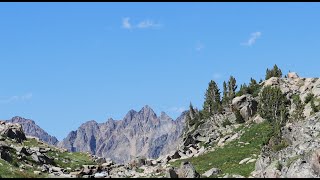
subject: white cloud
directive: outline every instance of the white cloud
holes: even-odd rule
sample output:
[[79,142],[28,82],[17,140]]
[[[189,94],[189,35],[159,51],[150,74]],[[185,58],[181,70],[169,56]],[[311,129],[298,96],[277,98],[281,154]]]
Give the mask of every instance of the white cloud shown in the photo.
[[123,17],[122,23],[122,27],[126,29],[131,29],[132,27],[129,21],[131,19],[128,17],[124,18]]
[[144,20],[146,21],[141,21],[137,26],[137,28],[147,28],[158,27],[161,25],[159,24],[154,23],[152,20]]
[[261,32],[256,32],[252,33],[250,38],[249,38],[247,42],[241,43],[241,45],[248,46],[252,46],[256,41],[262,34]]
[[223,76],[219,73],[214,73],[213,76],[214,79],[219,79]]
[[184,107],[173,107],[169,109],[169,111],[177,113],[181,113],[187,109]]
[[199,42],[196,44],[195,50],[198,51],[200,51],[205,48],[205,45],[203,43]]
[[26,101],[31,99],[33,95],[31,94],[33,93],[27,93],[27,94],[20,96],[13,96],[6,98],[0,98],[0,103],[9,103],[19,101]]
[[21,95],[21,100],[27,100],[31,99],[33,95],[31,94],[33,93],[28,93],[26,94],[22,96]]
[[128,17],[124,18],[123,17],[122,23],[122,27],[126,29],[132,29],[136,28],[140,29],[153,28],[159,27],[162,25],[160,24],[156,23],[152,20],[145,20],[138,23],[139,24],[134,25],[129,22],[130,18]]

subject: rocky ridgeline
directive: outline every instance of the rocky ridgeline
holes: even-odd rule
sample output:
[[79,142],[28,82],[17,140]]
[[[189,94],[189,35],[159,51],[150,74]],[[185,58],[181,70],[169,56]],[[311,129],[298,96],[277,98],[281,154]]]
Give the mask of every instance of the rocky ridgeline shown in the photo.
[[138,156],[143,156],[149,158],[156,158],[169,152],[177,148],[178,144],[177,143],[184,126],[185,117],[185,113],[182,113],[175,121],[163,112],[158,117],[156,114],[149,106],[145,106],[139,111],[130,110],[126,115],[123,120],[116,120],[110,119],[104,123],[98,123],[95,121],[89,121],[81,125],[76,131],[72,131],[63,141],[59,142],[58,146],[65,148],[73,152],[89,152],[98,156],[109,158],[118,163],[127,163],[135,157]]
[[[88,164],[80,165],[74,168],[68,167],[60,167],[57,161],[62,161],[62,163],[69,163],[73,161],[77,161],[76,159],[64,158],[58,158],[58,154],[71,154],[74,152],[69,152],[65,149],[47,145],[47,144],[37,140],[36,138],[31,139],[26,137],[21,125],[16,123],[9,123],[4,121],[0,121],[0,158],[12,164],[19,164],[18,168],[20,172],[28,171],[32,170],[35,176],[45,175],[45,177],[79,178],[100,178],[109,177],[113,178],[122,177],[165,177],[167,172],[169,172],[167,162],[169,161],[160,158],[157,160],[138,157],[126,164],[117,164],[110,159],[88,154],[92,163]],[[182,165],[187,174],[187,172],[192,165]],[[173,160],[176,156],[174,154]]]

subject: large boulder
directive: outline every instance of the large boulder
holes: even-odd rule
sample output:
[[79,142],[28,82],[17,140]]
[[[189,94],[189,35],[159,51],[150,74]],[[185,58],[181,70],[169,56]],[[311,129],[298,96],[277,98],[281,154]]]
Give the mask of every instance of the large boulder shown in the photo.
[[313,171],[316,175],[320,175],[320,149],[316,149],[311,156],[311,160],[310,161],[311,167],[313,170]]
[[180,167],[177,171],[178,177],[181,178],[199,178],[200,176],[200,174],[198,173],[190,162],[182,162]]
[[16,141],[20,143],[24,140],[26,140],[26,137],[24,133],[21,125],[16,123],[7,123],[3,121],[1,121],[0,124],[0,136],[7,137],[11,139],[15,139]]
[[174,169],[175,168],[170,167],[172,168],[169,168],[166,172],[166,173],[165,177],[168,178],[178,178],[178,175]]
[[9,163],[12,159],[10,152],[10,151],[12,148],[8,146],[8,145],[4,143],[0,143],[0,158],[6,161],[9,161]]
[[247,121],[251,117],[256,113],[258,104],[256,100],[250,94],[246,94],[239,97],[235,97],[232,101],[232,107],[240,111],[241,116]]
[[264,117],[263,119],[259,114],[253,119],[253,122],[257,123],[257,124],[261,123],[265,121]]
[[54,159],[49,157],[46,155],[39,152],[35,152],[31,154],[31,158],[36,162],[42,164],[53,164],[54,160]]
[[263,86],[265,87],[266,86],[276,86],[280,84],[280,78],[276,77],[273,77],[269,78],[269,79],[265,81]]
[[287,76],[288,78],[293,79],[299,78],[298,74],[295,72],[289,72]]
[[216,168],[211,168],[211,169],[207,171],[203,174],[202,175],[206,177],[208,177],[220,174],[222,171],[220,169]]
[[316,96],[320,96],[320,77],[314,84],[314,86],[312,90],[312,93]]

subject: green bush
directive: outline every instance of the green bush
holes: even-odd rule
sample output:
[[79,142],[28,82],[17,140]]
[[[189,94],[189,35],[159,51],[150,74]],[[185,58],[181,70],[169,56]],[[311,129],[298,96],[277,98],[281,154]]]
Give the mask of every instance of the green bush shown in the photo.
[[224,127],[228,126],[226,125],[231,125],[232,124],[227,117],[223,122],[222,125]]
[[304,105],[301,100],[299,96],[300,95],[296,95],[296,94],[292,96],[293,102],[296,106],[296,107],[292,115],[292,119],[293,118],[296,120],[300,120],[304,118],[304,114],[303,113],[304,109]]
[[235,109],[237,110],[234,110],[236,118],[236,122],[239,123],[244,123],[245,121],[241,115],[239,110]]
[[314,99],[314,94],[310,93],[308,93],[304,101],[306,104],[310,102],[310,101]]
[[267,80],[272,77],[282,77],[282,73],[281,69],[278,68],[276,64],[275,64],[273,68],[274,69],[269,70],[268,68],[266,71],[266,75],[265,80]]
[[311,100],[311,106],[313,114],[314,113],[319,112],[319,107],[317,107],[314,103],[314,99]]
[[285,140],[281,140],[281,142],[277,144],[276,144],[271,147],[273,151],[277,152],[289,146],[289,143]]

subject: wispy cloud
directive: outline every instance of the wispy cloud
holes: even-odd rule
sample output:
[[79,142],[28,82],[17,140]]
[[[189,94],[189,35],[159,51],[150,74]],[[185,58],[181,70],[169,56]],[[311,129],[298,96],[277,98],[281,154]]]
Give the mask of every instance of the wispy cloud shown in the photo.
[[137,26],[137,28],[149,28],[156,27],[160,27],[161,25],[156,23],[151,20],[143,20],[145,21],[141,21]]
[[131,29],[132,27],[129,21],[131,19],[128,17],[124,18],[123,17],[122,23],[122,27],[126,29]]
[[205,45],[203,43],[199,42],[196,44],[195,50],[198,51],[200,51],[205,48]]
[[219,73],[214,73],[213,76],[214,79],[219,79],[223,76]]
[[168,109],[170,112],[179,113],[181,113],[187,109],[184,107],[172,107]]
[[15,95],[15,96],[0,98],[0,103],[8,103],[20,101],[26,101],[31,99],[33,95],[31,94],[33,93],[27,93],[27,94],[20,96]]
[[132,29],[136,28],[140,29],[153,28],[161,27],[162,25],[158,23],[156,23],[152,20],[144,20],[135,25],[133,25],[128,21],[130,21],[130,17],[127,17],[122,19],[122,27],[126,29]]
[[251,34],[251,37],[246,41],[248,42],[241,43],[241,45],[248,46],[252,46],[256,41],[262,34],[261,32],[255,32]]

